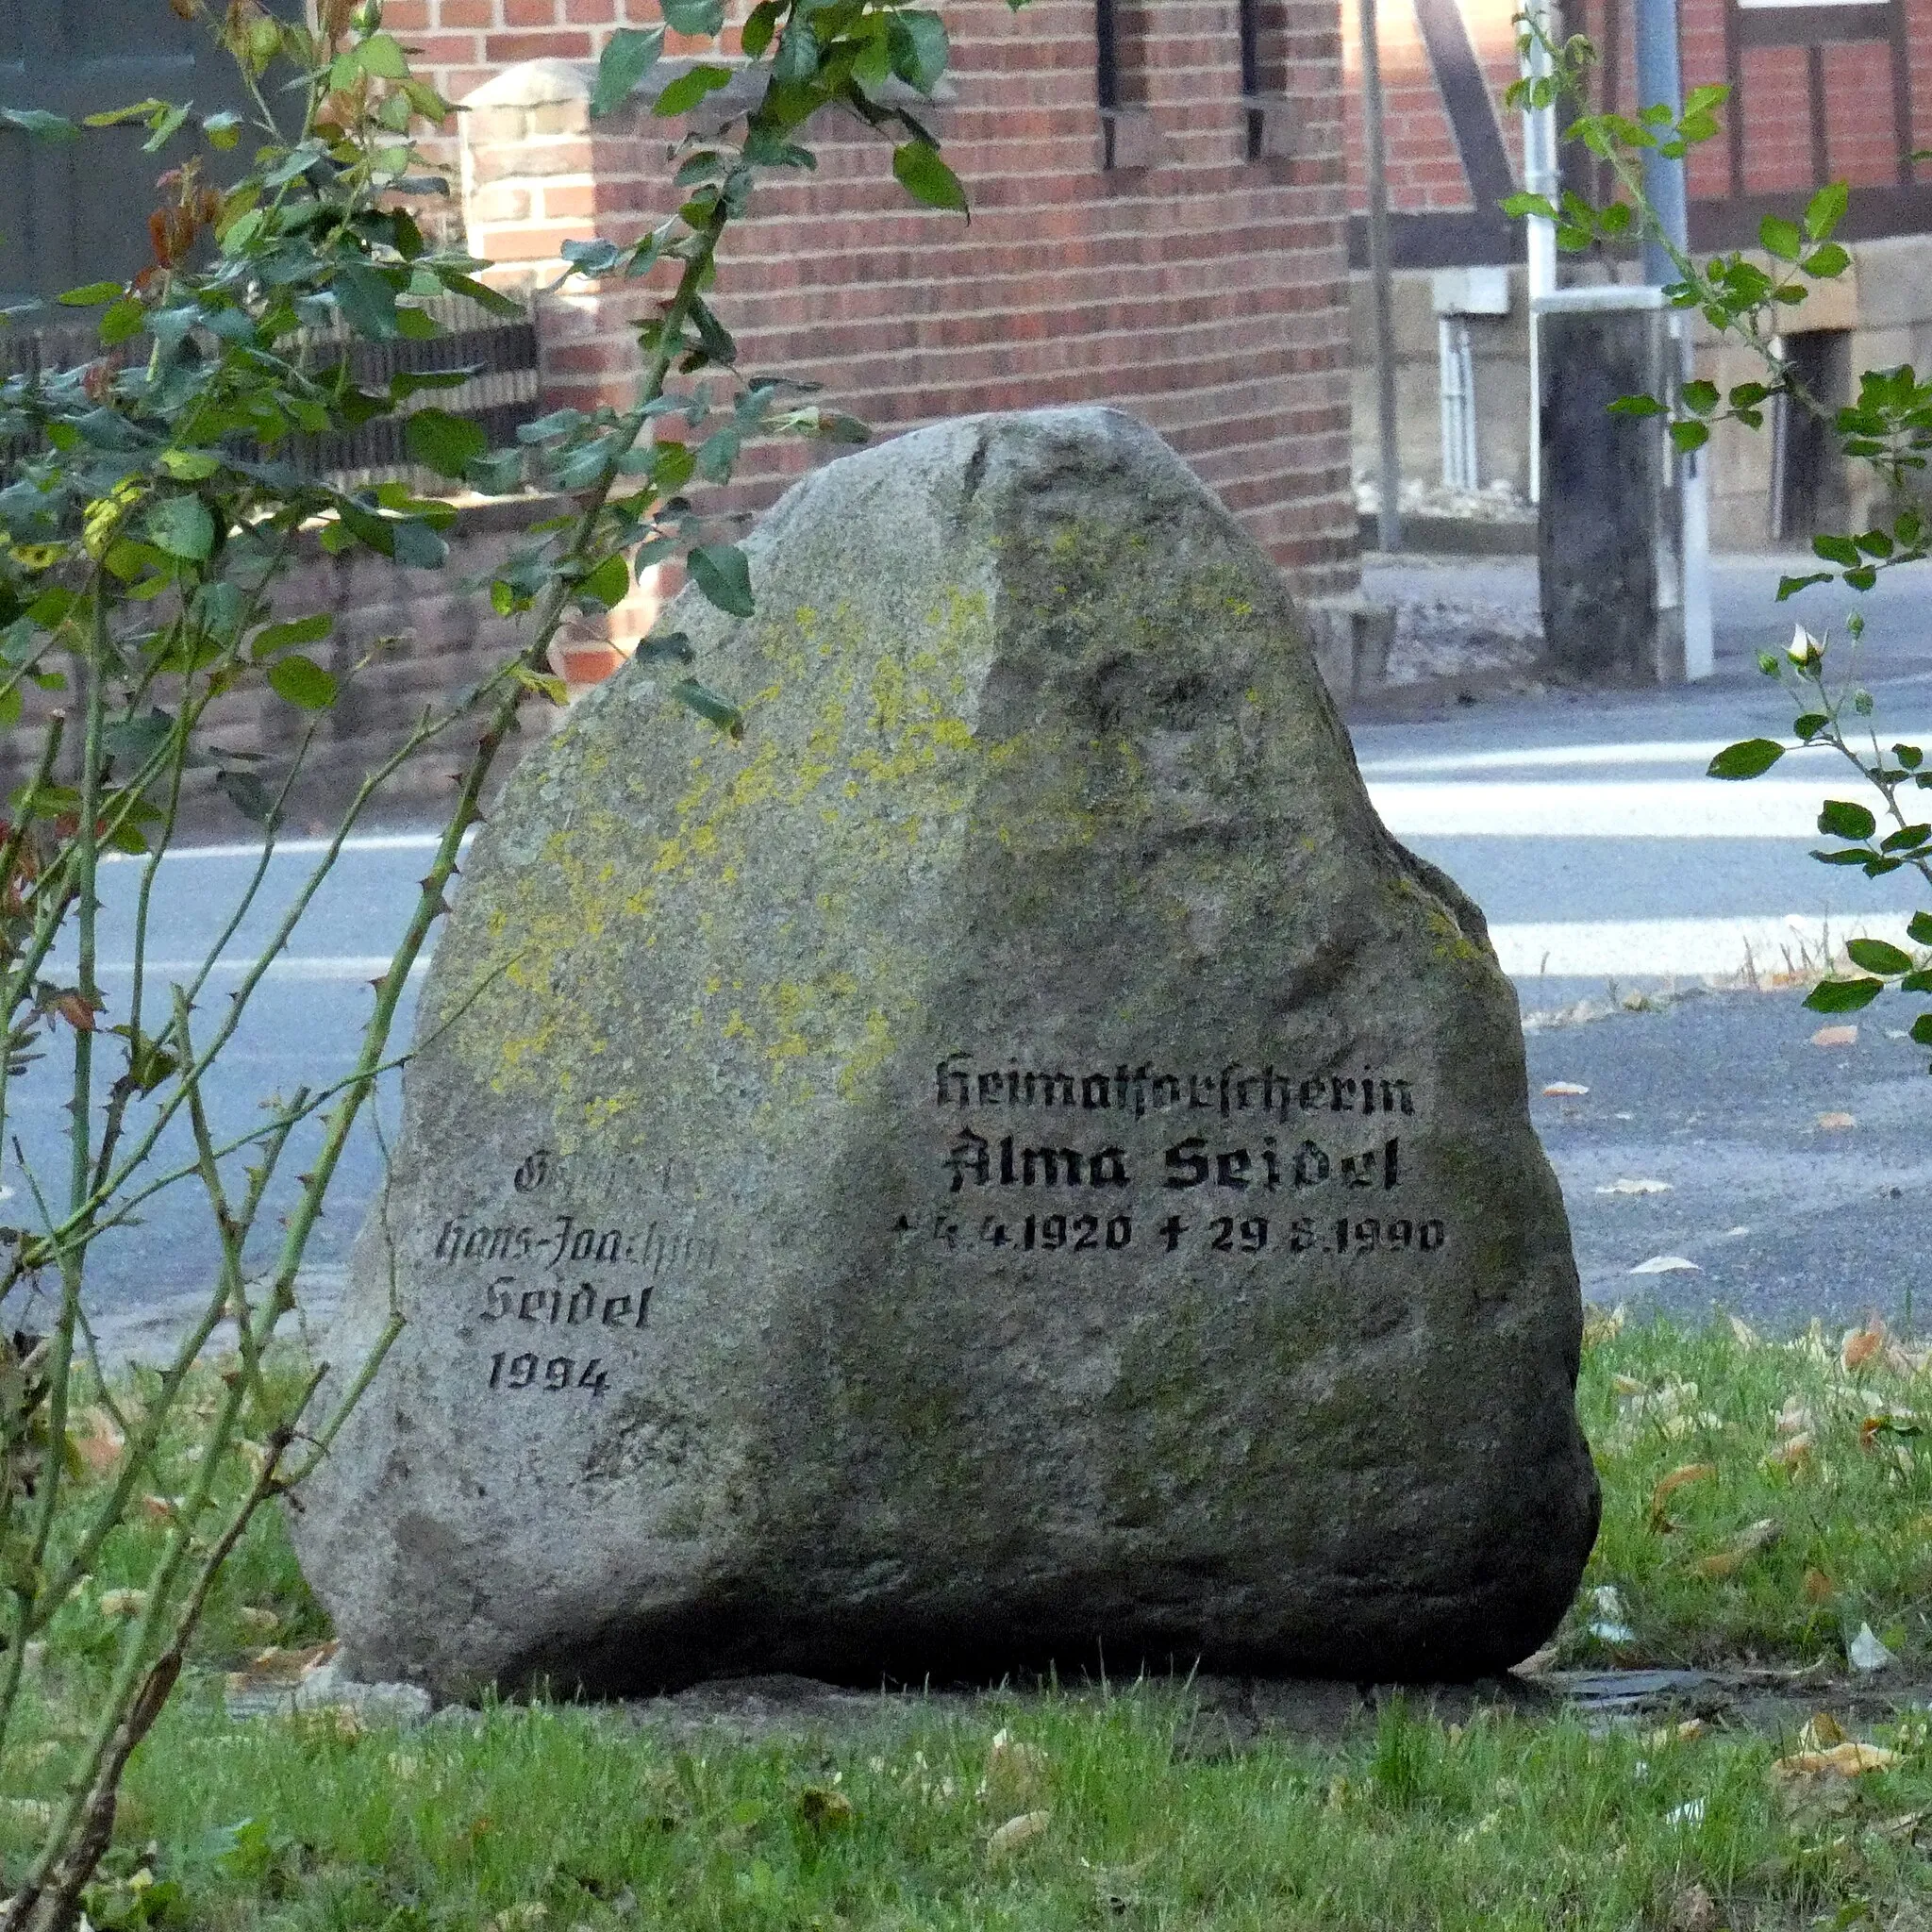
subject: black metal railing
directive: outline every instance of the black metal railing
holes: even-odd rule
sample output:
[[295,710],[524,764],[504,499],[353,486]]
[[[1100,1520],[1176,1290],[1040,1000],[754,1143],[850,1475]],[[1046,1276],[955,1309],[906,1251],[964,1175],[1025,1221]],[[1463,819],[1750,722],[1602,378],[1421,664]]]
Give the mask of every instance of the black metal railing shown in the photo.
[[[351,378],[364,390],[385,389],[395,375],[468,371],[461,386],[420,391],[399,410],[338,435],[290,437],[275,452],[304,475],[325,477],[341,488],[358,489],[396,480],[425,495],[446,494],[450,482],[410,463],[406,441],[407,414],[414,408],[435,407],[467,418],[484,430],[491,448],[515,447],[515,430],[539,415],[538,338],[533,312],[516,320],[495,318],[465,296],[453,295],[420,304],[444,332],[430,339],[373,341],[317,332],[310,339],[317,365],[326,367],[346,348]],[[55,323],[37,327],[0,328],[0,377],[75,368],[100,355],[92,325]],[[0,476],[37,447],[32,441],[0,439]],[[144,339],[136,337],[123,353],[139,356]]]

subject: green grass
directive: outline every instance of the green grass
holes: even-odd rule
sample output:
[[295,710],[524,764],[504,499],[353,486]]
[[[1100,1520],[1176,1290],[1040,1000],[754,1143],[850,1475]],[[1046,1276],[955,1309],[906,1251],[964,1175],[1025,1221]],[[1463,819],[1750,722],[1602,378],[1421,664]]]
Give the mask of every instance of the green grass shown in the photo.
[[[1844,1645],[1867,1622],[1907,1667],[1932,1670],[1932,1376],[1919,1369],[1919,1350],[1886,1340],[1859,1367],[1846,1371],[1840,1336],[1766,1342],[1722,1322],[1696,1332],[1660,1322],[1616,1334],[1588,1349],[1578,1402],[1605,1491],[1604,1523],[1580,1597],[1562,1632],[1562,1660],[1706,1664],[1724,1659],[1809,1660],[1829,1655],[1841,1663]],[[1615,1586],[1627,1608],[1634,1642],[1607,1646],[1589,1637],[1594,1586]],[[1695,1474],[1660,1494],[1658,1486],[1685,1470]]]
[[[1593,1736],[1576,1715],[1485,1712],[1458,1727],[1414,1701],[1387,1705],[1332,1745],[1266,1735],[1236,1752],[1181,1683],[891,1707],[868,1729],[745,1745],[721,1730],[675,1739],[610,1710],[534,1706],[397,1734],[319,1714],[235,1724],[221,1710],[221,1673],[266,1640],[295,1644],[322,1628],[277,1520],[262,1521],[218,1594],[197,1670],[132,1765],[111,1865],[89,1903],[96,1925],[450,1928],[1625,1928],[1697,1924],[1700,1886],[1730,1926],[1910,1925],[1932,1896],[1932,1744],[1920,1713],[1861,1734],[1901,1753],[1897,1765],[1856,1779],[1790,1780],[1773,1768],[1793,1740],[1660,1729]],[[1911,1669],[1926,1667],[1931,1494],[1909,1409],[1932,1407],[1932,1384],[1897,1350],[1847,1373],[1835,1337],[1783,1343],[1657,1325],[1600,1338],[1587,1355],[1581,1402],[1605,1480],[1605,1534],[1559,1646],[1563,1662],[1830,1658],[1868,1621]],[[17,1874],[114,1641],[100,1595],[136,1583],[158,1527],[145,1521],[126,1531],[56,1629],[0,1786],[0,1855]],[[1596,1585],[1619,1590],[1634,1639],[1609,1646],[1591,1635]],[[1779,1414],[1808,1410],[1809,1455],[1777,1459]],[[1035,1813],[1040,1829],[1008,1850],[1000,1826]],[[1711,1469],[1655,1498],[1674,1470]]]

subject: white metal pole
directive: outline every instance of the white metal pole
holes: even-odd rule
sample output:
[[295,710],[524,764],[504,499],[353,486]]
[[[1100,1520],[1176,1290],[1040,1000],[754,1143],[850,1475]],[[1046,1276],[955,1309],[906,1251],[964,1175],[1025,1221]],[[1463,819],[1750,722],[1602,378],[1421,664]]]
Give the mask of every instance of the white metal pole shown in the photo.
[[[1702,452],[1677,458],[1680,489],[1686,678],[1695,679],[1710,675],[1715,665],[1708,549],[1707,465]],[[1636,0],[1636,53],[1640,107],[1667,106],[1674,116],[1682,113],[1682,89],[1677,0]],[[1679,253],[1688,253],[1688,208],[1684,160],[1647,149],[1643,162],[1644,188],[1665,236]],[[1660,239],[1648,236],[1644,249],[1645,279],[1658,285],[1676,280],[1674,262]],[[1694,368],[1690,315],[1679,315],[1680,375],[1688,377]]]
[[1378,541],[1383,551],[1395,551],[1401,544],[1400,474],[1397,430],[1394,332],[1383,103],[1375,0],[1358,0],[1364,118],[1363,125],[1368,196],[1367,223],[1375,334],[1375,361],[1378,430]]
[[[1540,502],[1541,478],[1540,419],[1540,349],[1536,309],[1538,298],[1554,291],[1557,286],[1557,254],[1554,223],[1533,216],[1526,224],[1526,283],[1529,340],[1529,496],[1532,503]],[[1556,203],[1559,192],[1554,104],[1542,108],[1527,107],[1524,113],[1524,189]],[[1545,77],[1550,70],[1549,56],[1540,42],[1533,40],[1524,61],[1524,75],[1531,79]],[[1545,34],[1554,36],[1556,25],[1549,0],[1527,0],[1525,10],[1530,20]]]

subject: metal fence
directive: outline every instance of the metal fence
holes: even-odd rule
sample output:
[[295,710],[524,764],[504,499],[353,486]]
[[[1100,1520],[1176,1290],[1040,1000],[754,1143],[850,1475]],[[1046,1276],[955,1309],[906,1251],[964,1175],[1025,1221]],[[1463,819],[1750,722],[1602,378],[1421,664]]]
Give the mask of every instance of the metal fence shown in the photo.
[[[371,341],[319,332],[310,338],[318,365],[326,367],[346,348],[351,378],[365,389],[383,389],[397,373],[472,372],[460,387],[418,391],[399,411],[341,435],[291,437],[275,453],[306,475],[322,476],[347,490],[397,480],[427,497],[449,493],[449,481],[410,464],[405,441],[406,414],[414,408],[435,407],[467,418],[483,429],[493,449],[514,444],[516,428],[539,414],[538,338],[533,311],[517,320],[496,318],[465,296],[454,295],[421,304],[444,332],[432,339]],[[0,377],[77,367],[101,354],[92,325],[54,324],[36,328],[0,328]],[[0,439],[0,476],[33,450],[33,442]],[[137,337],[123,353],[140,355],[143,339]]]

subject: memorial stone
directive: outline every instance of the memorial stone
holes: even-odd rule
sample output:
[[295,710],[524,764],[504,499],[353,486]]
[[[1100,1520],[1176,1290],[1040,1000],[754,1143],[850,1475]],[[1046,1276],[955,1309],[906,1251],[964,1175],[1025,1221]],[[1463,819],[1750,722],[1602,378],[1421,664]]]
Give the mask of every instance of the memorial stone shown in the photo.
[[307,1573],[335,1617],[349,1672],[463,1695],[484,1685],[641,1691],[748,1670],[916,1681],[1049,1663],[1430,1678],[1499,1670],[1540,1644],[1569,1605],[1597,1525],[1597,1483],[1573,1408],[1581,1314],[1563,1203],[1528,1120],[1518,1008],[1474,905],[1375,818],[1279,572],[1166,445],[1126,415],[1087,408],[955,421],[841,459],[798,483],[747,540],[758,614],[736,621],[685,592],[669,615],[747,721],[737,745],[673,708],[642,661],[591,694],[516,774],[477,842],[425,990],[392,1176],[360,1237],[330,1359],[346,1372],[398,1302],[408,1326],[292,1522]]

